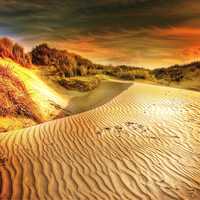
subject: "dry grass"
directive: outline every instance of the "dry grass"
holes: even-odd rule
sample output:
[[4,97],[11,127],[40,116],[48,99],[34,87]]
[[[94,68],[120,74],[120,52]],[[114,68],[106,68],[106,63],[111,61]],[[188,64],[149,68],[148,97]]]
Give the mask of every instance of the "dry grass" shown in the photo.
[[6,117],[7,116],[16,116],[14,117],[20,116],[24,116],[33,120],[39,123],[43,121],[43,120],[39,112],[31,98],[24,84],[19,80],[17,76],[16,76],[7,68],[0,66],[0,100],[1,98],[0,105],[0,116]]
[[31,67],[32,63],[30,54],[28,54],[24,52],[24,48],[18,44],[13,42],[13,41],[8,38],[0,38],[0,57],[3,58],[9,58],[13,60],[17,63],[18,63],[25,67]]

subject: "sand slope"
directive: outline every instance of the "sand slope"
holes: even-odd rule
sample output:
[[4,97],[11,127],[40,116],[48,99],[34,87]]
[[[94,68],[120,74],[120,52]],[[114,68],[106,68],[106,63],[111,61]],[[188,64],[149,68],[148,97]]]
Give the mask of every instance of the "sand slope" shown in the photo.
[[128,199],[132,200],[137,199],[163,199],[200,199],[200,93],[177,89],[141,84],[137,83],[105,105],[90,111],[23,130],[0,135],[0,195],[1,199],[71,199],[76,200],[113,199],[117,200]]

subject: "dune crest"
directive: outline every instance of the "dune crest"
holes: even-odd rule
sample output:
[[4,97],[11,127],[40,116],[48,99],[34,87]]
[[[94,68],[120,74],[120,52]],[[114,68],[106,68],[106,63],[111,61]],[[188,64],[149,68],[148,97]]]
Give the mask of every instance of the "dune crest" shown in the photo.
[[200,93],[171,88],[136,83],[131,87],[108,103],[93,110],[65,118],[46,123],[19,131],[0,134],[0,199],[7,199],[86,199],[113,199],[117,200],[126,199],[156,199],[200,199],[200,172],[199,168],[200,162],[200,128],[199,117]]

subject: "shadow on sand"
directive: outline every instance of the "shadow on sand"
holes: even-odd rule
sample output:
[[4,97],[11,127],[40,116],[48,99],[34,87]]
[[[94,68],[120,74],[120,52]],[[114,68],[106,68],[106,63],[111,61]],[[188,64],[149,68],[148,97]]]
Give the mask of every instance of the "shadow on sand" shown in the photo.
[[102,105],[108,102],[125,90],[129,88],[132,84],[132,83],[123,82],[111,81],[102,81],[102,82],[99,87],[89,92],[85,92],[80,96],[72,98],[72,100],[70,101],[68,106],[59,113],[56,117],[57,119],[63,117],[79,113],[89,110],[93,109]]

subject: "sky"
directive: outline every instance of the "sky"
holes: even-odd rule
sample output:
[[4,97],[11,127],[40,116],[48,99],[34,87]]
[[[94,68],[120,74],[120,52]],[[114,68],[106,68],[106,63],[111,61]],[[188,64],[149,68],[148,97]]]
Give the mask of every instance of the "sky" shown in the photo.
[[0,0],[0,37],[7,36],[11,37],[24,45],[27,50],[40,43],[47,43],[51,46],[79,54],[91,60],[96,63],[119,65],[124,64],[149,68],[166,67],[176,64],[187,63],[194,61],[200,60],[200,0],[84,0]]

